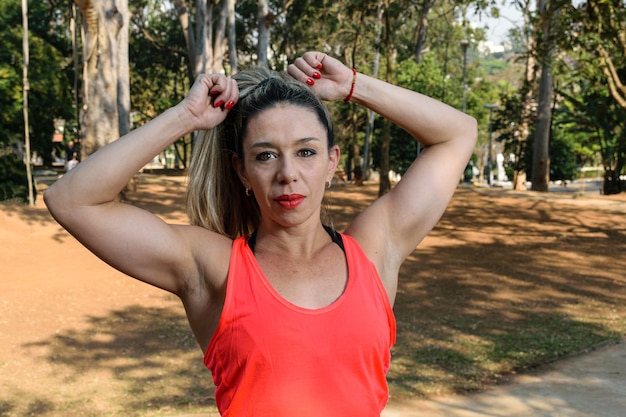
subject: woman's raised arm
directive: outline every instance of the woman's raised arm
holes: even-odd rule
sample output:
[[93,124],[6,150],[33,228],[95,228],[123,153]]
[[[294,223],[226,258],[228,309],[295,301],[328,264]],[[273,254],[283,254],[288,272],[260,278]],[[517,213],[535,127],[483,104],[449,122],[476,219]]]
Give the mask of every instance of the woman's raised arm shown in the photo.
[[393,189],[358,216],[345,232],[357,239],[370,258],[376,265],[392,300],[395,295],[398,271],[401,264],[435,225],[445,210],[458,184],[471,155],[477,138],[477,127],[475,119],[441,102],[416,92],[396,86],[360,73],[355,73],[338,61],[319,52],[312,52],[304,55],[291,66],[289,71],[291,75],[306,82],[308,77],[314,81],[313,88],[322,99],[331,100],[347,98],[372,110],[400,126],[418,140],[425,148]]
[[99,150],[61,178],[44,193],[44,199],[50,211],[57,221],[91,251],[103,260],[124,273],[174,293],[180,293],[183,277],[198,276],[198,265],[195,259],[194,245],[199,241],[208,239],[205,248],[210,251],[212,243],[218,242],[221,238],[193,227],[171,226],[147,211],[116,201],[116,197],[133,175],[155,156],[179,138],[195,130],[210,129],[223,121],[229,108],[237,101],[238,91],[236,82],[222,75],[201,75],[196,81],[183,101],[148,123]]

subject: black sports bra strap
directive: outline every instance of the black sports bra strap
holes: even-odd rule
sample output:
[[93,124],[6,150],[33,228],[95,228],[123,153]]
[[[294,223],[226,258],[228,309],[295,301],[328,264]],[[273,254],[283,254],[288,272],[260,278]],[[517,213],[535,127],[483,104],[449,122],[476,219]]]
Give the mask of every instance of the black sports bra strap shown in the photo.
[[258,229],[255,229],[252,234],[248,237],[248,245],[251,251],[254,253],[255,250],[256,240]]
[[[331,240],[341,248],[345,254],[345,249],[341,235],[341,234],[329,226],[323,225],[324,228],[331,238]],[[256,240],[258,229],[253,231],[253,232],[248,238],[248,245],[253,253],[255,250]]]
[[345,254],[345,249],[342,238],[341,234],[339,233],[334,229],[328,226],[324,225],[323,226],[324,228],[330,236],[333,242],[337,244],[342,250]]

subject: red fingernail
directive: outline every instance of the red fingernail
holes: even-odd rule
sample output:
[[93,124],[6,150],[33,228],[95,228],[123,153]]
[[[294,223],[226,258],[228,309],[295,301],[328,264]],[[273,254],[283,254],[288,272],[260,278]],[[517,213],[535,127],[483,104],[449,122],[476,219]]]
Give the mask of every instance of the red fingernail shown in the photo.
[[306,83],[311,86],[315,84],[315,81],[312,79],[311,78],[307,78]]
[[321,74],[319,72],[315,72],[312,74],[313,78],[318,79],[322,78],[321,77]]
[[225,108],[230,110],[234,105],[235,104],[234,101],[230,100],[232,101],[230,101],[226,104]]
[[214,107],[220,107],[225,103],[223,102],[225,101],[222,100],[218,101],[214,103]]
[[209,93],[212,95],[217,95],[221,93],[219,91],[215,91],[211,90]]
[[322,69],[323,67],[324,66],[320,63],[319,63],[316,68],[318,69]]

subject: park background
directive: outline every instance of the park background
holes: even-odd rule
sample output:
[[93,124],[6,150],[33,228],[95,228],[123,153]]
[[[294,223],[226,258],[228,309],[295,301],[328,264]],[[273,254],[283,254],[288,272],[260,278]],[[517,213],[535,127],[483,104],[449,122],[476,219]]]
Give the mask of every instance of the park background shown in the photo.
[[[86,251],[53,221],[41,203],[41,192],[64,172],[71,141],[81,159],[179,101],[199,71],[233,72],[250,65],[264,65],[280,71],[299,54],[310,49],[323,50],[362,71],[433,96],[477,118],[480,137],[470,165],[444,218],[403,267],[397,304],[398,340],[389,377],[392,402],[443,394],[481,390],[520,372],[622,337],[626,331],[624,169],[626,149],[624,73],[626,69],[624,2],[524,2],[376,1],[112,1],[30,1],[0,0],[1,49],[0,124],[0,239],[2,243],[0,278],[0,416],[176,415],[214,412],[210,373],[202,367],[201,354],[189,332],[181,305],[172,297],[121,276]],[[353,104],[330,103],[337,125],[344,174],[330,191],[332,216],[339,231],[366,204],[393,186],[420,149],[404,132]],[[193,141],[190,135],[154,159],[129,185],[123,198],[173,222],[185,222],[183,199],[186,169]],[[485,26],[507,8],[519,12],[506,37],[494,42]]]

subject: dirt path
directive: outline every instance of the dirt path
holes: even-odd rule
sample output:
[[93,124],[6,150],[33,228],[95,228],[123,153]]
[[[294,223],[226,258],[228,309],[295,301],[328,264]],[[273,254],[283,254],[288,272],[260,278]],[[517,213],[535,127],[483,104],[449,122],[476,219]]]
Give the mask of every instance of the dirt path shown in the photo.
[[[201,412],[206,416],[215,415],[210,373],[202,366],[202,353],[188,331],[182,308],[174,297],[136,282],[115,271],[86,251],[50,217],[40,201],[36,208],[0,206],[0,417],[45,416],[158,416]],[[421,332],[415,331],[446,310],[458,315],[457,308],[467,308],[467,294],[459,298],[458,291],[470,289],[477,296],[479,288],[492,285],[491,297],[475,297],[473,302],[493,305],[494,310],[515,300],[534,299],[538,311],[547,307],[543,300],[549,298],[563,309],[584,309],[590,318],[611,313],[622,325],[626,319],[626,277],[626,203],[625,198],[554,198],[496,190],[461,188],[441,222],[403,268],[397,306],[399,327],[398,348],[394,356],[403,358]],[[155,212],[170,222],[184,222],[182,178],[146,176],[129,200]],[[336,228],[341,230],[352,216],[375,197],[375,186],[359,187],[338,185],[331,195]],[[390,374],[393,395],[429,395],[404,380],[403,369],[398,366]],[[533,280],[542,276],[550,286]],[[577,280],[576,285],[567,283],[564,277]],[[500,320],[495,316],[484,320]]]

